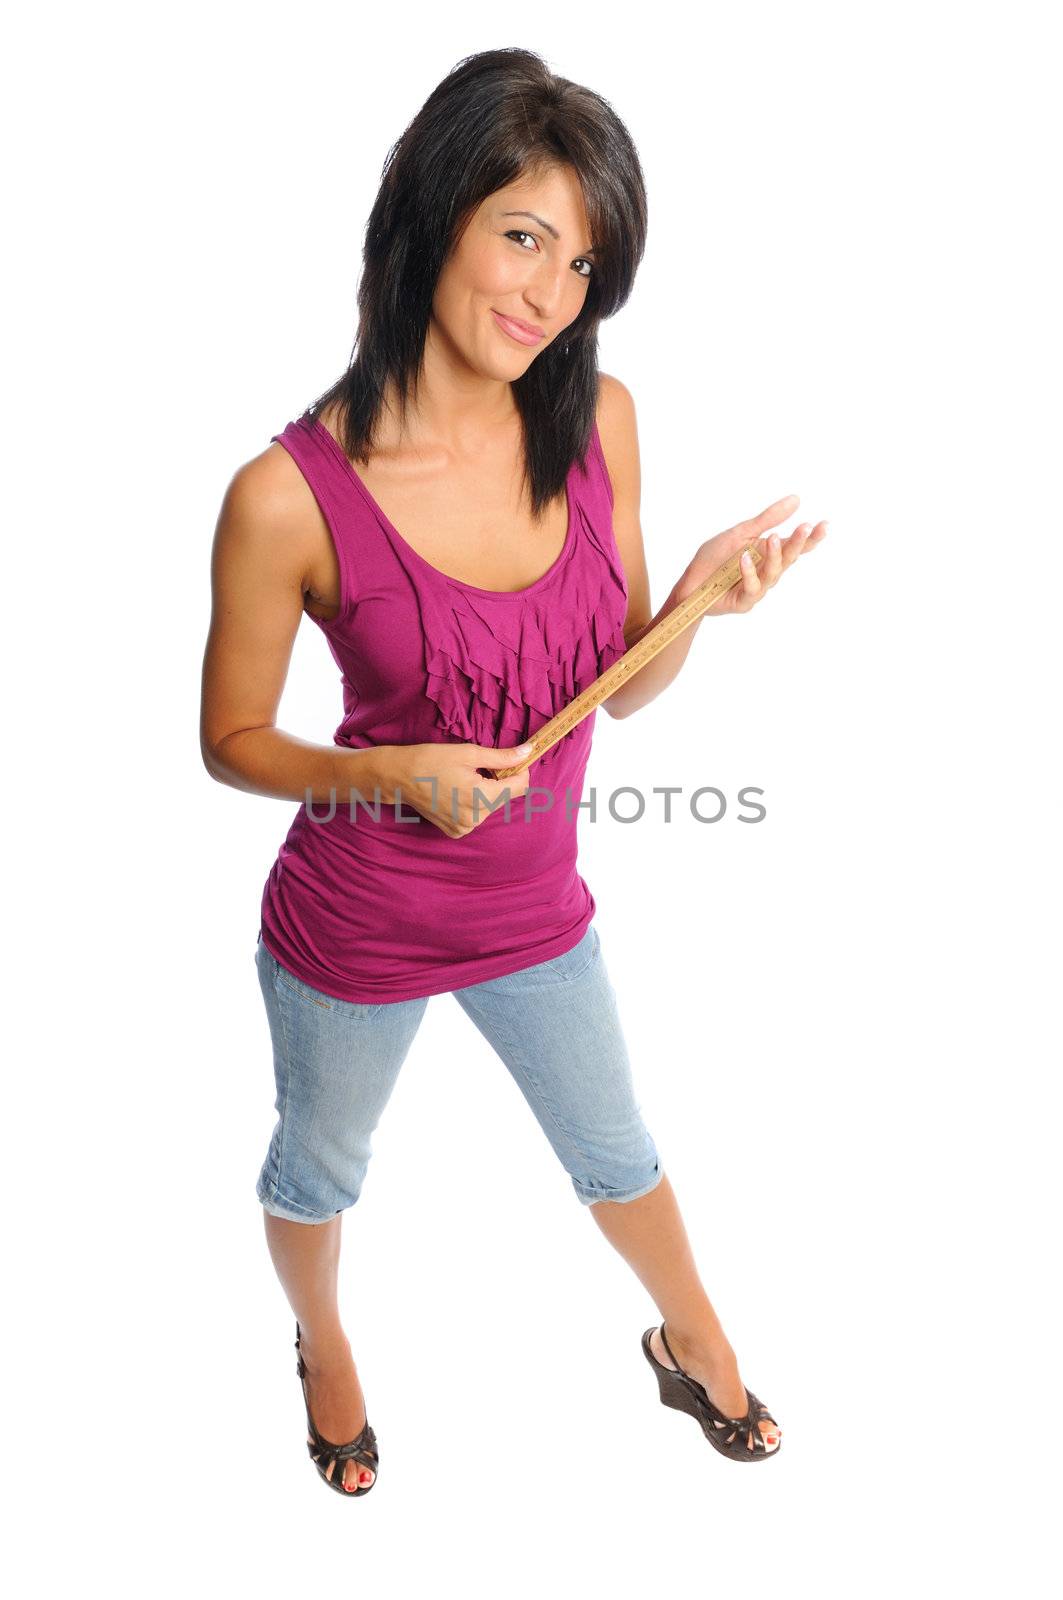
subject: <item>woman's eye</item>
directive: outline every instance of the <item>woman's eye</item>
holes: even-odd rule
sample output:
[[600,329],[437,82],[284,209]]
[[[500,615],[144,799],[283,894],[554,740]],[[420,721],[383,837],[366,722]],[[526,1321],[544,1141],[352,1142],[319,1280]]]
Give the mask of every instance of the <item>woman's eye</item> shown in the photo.
[[[523,239],[534,239],[533,235],[523,230],[507,230],[505,237],[516,240]],[[585,271],[580,271],[576,274],[587,279],[593,275],[593,264],[584,258],[578,258],[579,263],[589,269]]]

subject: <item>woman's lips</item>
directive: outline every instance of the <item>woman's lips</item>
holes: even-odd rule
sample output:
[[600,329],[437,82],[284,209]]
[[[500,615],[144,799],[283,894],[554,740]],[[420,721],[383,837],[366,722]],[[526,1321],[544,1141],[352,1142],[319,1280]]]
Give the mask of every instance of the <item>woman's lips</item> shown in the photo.
[[533,331],[515,321],[500,314],[492,308],[492,313],[495,317],[498,324],[502,330],[524,346],[538,344],[545,335],[541,333]]

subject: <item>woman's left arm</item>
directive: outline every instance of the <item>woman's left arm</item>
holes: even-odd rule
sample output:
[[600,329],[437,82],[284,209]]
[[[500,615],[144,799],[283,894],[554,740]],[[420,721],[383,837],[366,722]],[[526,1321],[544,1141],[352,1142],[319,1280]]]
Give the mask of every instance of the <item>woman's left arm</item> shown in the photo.
[[635,406],[629,391],[617,378],[601,373],[597,421],[613,493],[613,528],[628,586],[628,609],[623,632],[628,649],[691,594],[719,567],[744,546],[757,542],[763,559],[759,569],[749,561],[741,580],[601,704],[613,718],[627,717],[653,700],[674,680],[685,661],[697,631],[706,617],[745,612],[761,599],[803,550],[814,548],[825,537],[827,522],[800,525],[784,542],[772,531],[792,514],[799,502],[796,496],[787,496],[753,517],[701,544],[658,612],[651,614],[650,590],[640,518],[641,474]]

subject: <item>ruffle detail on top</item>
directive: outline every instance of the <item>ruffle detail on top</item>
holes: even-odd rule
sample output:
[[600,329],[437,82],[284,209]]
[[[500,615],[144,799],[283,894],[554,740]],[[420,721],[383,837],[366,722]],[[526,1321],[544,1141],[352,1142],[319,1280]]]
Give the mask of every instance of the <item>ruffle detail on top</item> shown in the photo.
[[[444,580],[440,593],[421,593],[428,698],[435,704],[437,728],[450,739],[496,747],[519,746],[592,683],[627,650],[623,632],[628,593],[614,554],[604,545],[580,503],[572,509],[580,521],[571,558],[561,570],[559,579],[525,594],[488,597]],[[572,731],[538,758],[544,767],[553,765]]]

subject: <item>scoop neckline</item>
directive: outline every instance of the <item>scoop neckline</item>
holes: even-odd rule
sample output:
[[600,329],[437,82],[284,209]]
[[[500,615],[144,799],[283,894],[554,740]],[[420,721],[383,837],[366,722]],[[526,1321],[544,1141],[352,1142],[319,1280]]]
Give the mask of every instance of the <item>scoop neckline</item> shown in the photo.
[[576,463],[571,466],[565,478],[566,505],[568,518],[565,539],[561,550],[551,566],[533,583],[523,588],[505,591],[483,588],[447,574],[429,562],[405,539],[384,512],[331,431],[316,416],[309,419],[312,426],[321,433],[371,509],[398,544],[421,566],[435,577],[447,583],[481,596],[505,599],[516,599],[535,593],[552,578],[568,558],[575,534],[576,520],[571,479]]

